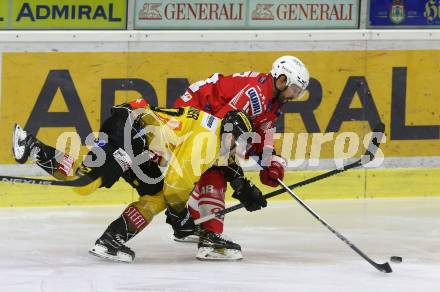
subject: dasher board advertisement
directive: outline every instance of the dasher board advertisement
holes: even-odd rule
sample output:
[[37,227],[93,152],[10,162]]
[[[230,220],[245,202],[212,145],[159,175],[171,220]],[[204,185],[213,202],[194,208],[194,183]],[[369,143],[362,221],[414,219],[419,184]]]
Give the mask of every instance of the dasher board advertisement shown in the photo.
[[0,4],[0,29],[27,30],[51,30],[55,29],[59,30],[84,29],[90,30],[99,29],[126,29],[127,0],[96,0],[92,1],[86,0],[47,0],[43,1],[37,0],[2,0]]
[[440,0],[370,0],[369,5],[369,27],[382,28],[440,28]]
[[359,0],[315,0],[311,1],[305,0],[265,0],[257,1],[235,0],[205,1],[189,0],[191,1],[175,0],[156,1],[152,0],[137,0],[134,13],[134,25],[136,29],[303,29],[308,28],[312,29],[341,28],[358,28],[359,12]]

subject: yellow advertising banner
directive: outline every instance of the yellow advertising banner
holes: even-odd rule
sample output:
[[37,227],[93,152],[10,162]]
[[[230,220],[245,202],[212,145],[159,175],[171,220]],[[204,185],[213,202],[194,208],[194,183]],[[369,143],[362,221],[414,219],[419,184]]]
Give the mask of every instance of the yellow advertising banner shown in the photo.
[[11,1],[11,20],[10,29],[126,29],[127,0],[96,0],[92,1],[86,0],[47,0],[43,1],[37,0],[15,0]]
[[[382,147],[385,157],[440,156],[440,95],[437,90],[440,68],[440,51],[367,51],[275,52],[170,52],[108,53],[95,52],[87,53],[3,53],[0,122],[0,164],[14,163],[10,153],[11,143],[11,130],[13,123],[18,122],[44,142],[55,145],[58,137],[64,130],[78,132],[83,141],[90,132],[98,130],[101,120],[108,116],[110,107],[115,104],[145,96],[151,103],[163,106],[171,105],[176,97],[183,93],[190,83],[207,78],[215,72],[226,74],[245,71],[269,72],[273,61],[281,55],[290,54],[299,57],[308,67],[312,76],[307,97],[303,100],[287,104],[279,126],[279,130],[296,135],[284,136],[276,143],[279,150],[283,143],[292,145],[289,159],[294,159],[297,148],[305,148],[306,155],[312,155],[315,140],[323,139],[319,158],[330,158],[334,156],[334,142],[342,132],[353,132],[362,138],[377,122],[382,121],[386,126],[387,141]],[[305,138],[298,139],[298,133],[309,133]],[[358,153],[364,152],[361,140]]]

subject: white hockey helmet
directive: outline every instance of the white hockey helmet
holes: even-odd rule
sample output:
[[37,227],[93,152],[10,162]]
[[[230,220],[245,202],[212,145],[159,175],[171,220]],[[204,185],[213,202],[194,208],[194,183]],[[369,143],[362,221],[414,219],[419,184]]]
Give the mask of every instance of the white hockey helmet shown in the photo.
[[309,74],[308,70],[302,61],[295,57],[291,56],[283,56],[274,61],[272,67],[271,74],[275,79],[281,75],[285,75],[287,79],[287,86],[295,85],[301,89],[300,93],[298,96],[298,98],[304,94],[307,87],[309,83]]

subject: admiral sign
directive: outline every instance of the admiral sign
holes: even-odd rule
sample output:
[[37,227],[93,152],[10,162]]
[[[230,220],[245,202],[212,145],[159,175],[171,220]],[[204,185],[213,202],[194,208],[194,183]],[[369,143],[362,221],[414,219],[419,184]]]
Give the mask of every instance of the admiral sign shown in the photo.
[[440,27],[440,0],[370,0],[369,5],[369,26],[373,27]]
[[3,28],[7,28],[8,24],[8,13],[7,15],[8,9],[8,2],[6,1],[0,1],[0,29]]
[[93,1],[85,0],[47,0],[43,1],[35,0],[0,0],[0,28],[13,29],[126,29],[126,18],[127,0],[97,0]]
[[358,28],[358,22],[359,0],[354,0],[263,0],[248,1],[244,0],[202,1],[195,0],[185,1],[177,1],[167,0],[163,1],[151,0],[137,0],[135,7],[135,29],[198,29],[202,28],[207,29],[276,29],[329,28]]

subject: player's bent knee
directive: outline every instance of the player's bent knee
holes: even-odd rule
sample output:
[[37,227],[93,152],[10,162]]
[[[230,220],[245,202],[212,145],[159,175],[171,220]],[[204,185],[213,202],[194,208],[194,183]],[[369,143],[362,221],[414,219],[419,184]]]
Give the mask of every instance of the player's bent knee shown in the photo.
[[166,207],[166,203],[162,194],[162,192],[160,192],[160,193],[153,196],[146,195],[139,198],[139,201],[135,202],[136,206],[142,210],[141,212],[145,212],[146,216],[148,216],[152,219],[155,215],[162,212]]

